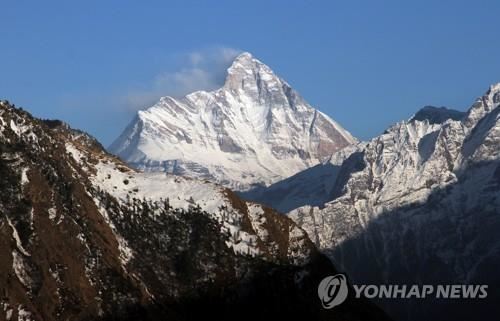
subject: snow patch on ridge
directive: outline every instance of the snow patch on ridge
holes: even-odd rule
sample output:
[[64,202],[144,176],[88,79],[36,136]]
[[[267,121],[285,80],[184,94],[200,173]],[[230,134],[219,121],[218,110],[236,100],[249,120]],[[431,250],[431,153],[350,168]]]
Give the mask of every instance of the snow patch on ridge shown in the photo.
[[[97,173],[92,178],[94,185],[99,186],[122,202],[126,201],[127,197],[157,201],[168,199],[171,207],[187,209],[194,205],[191,200],[195,201],[203,210],[211,214],[215,219],[223,224],[222,233],[229,232],[231,237],[227,244],[237,253],[254,256],[259,254],[255,237],[241,230],[236,219],[237,212],[233,210],[227,214],[222,213],[221,207],[231,209],[231,204],[227,199],[222,188],[210,183],[195,180],[162,173],[140,173],[131,171],[123,172],[116,169],[116,164],[112,162],[105,162],[101,161],[96,165]],[[124,244],[122,253],[125,262],[130,259],[128,247]],[[105,209],[101,208],[102,214]],[[108,222],[109,218],[105,217]]]

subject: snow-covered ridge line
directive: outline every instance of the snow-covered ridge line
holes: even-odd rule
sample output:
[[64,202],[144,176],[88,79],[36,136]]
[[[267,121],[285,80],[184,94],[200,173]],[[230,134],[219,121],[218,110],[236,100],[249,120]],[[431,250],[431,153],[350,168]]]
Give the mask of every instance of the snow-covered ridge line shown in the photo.
[[[221,235],[226,233],[230,236],[226,244],[238,254],[254,256],[265,258],[276,253],[271,253],[273,238],[267,230],[266,226],[258,223],[266,220],[266,210],[259,204],[246,203],[245,208],[236,208],[227,189],[210,182],[176,176],[164,173],[145,173],[132,170],[121,164],[117,163],[115,159],[100,154],[97,162],[87,169],[89,170],[90,178],[94,187],[107,192],[122,204],[128,204],[132,199],[145,200],[149,202],[163,204],[166,200],[171,207],[187,210],[194,206],[198,206],[215,220],[221,224]],[[296,226],[289,231],[297,237],[290,242],[290,249],[295,248],[288,255],[289,259],[296,264],[301,265],[307,263],[309,253],[306,233]],[[85,163],[94,156],[69,141],[66,145],[66,150],[82,167],[86,168]],[[132,255],[124,242],[120,242],[123,248],[124,262]],[[253,231],[243,227],[243,222],[249,218]],[[262,244],[269,244],[266,248],[262,248]],[[100,204],[99,200],[95,200],[96,204]],[[109,222],[109,217],[104,218]],[[118,234],[117,240],[121,239]]]
[[[477,100],[467,112],[459,112],[441,108],[425,107],[408,120],[393,125],[381,135],[359,145],[348,158],[337,153],[332,159],[341,159],[337,167],[324,169],[330,173],[329,179],[334,187],[327,194],[331,197],[321,205],[308,203],[291,211],[288,216],[304,229],[322,250],[356,282],[396,283],[401,281],[433,284],[437,279],[458,283],[497,282],[496,267],[500,262],[497,253],[491,250],[500,248],[500,239],[497,232],[500,227],[500,84],[495,84]],[[419,320],[435,313],[435,307],[428,305],[423,316],[421,311],[403,311],[392,302],[386,302],[389,311],[396,311],[396,318]],[[301,177],[306,189],[319,184],[317,178]],[[297,191],[297,186],[287,186],[291,192]],[[460,308],[459,304],[447,310]]]

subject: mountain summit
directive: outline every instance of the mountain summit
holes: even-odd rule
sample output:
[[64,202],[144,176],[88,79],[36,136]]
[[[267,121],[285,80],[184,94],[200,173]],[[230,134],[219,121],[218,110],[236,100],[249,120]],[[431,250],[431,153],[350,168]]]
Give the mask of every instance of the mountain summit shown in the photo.
[[237,56],[227,71],[225,83],[221,88],[211,92],[199,91],[189,94],[182,98],[162,97],[159,102],[146,110],[140,111],[118,139],[110,146],[110,150],[137,168],[148,171],[160,171],[211,180],[237,190],[245,190],[257,185],[268,185],[321,162],[326,159],[334,152],[357,141],[350,134],[334,121],[308,104],[288,83],[276,75],[269,67],[246,52]]

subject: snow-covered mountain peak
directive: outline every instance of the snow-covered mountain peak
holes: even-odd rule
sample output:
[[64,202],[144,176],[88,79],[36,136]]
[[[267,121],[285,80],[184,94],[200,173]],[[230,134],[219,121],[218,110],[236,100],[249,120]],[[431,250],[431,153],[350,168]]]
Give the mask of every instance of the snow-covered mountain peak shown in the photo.
[[488,90],[483,96],[479,97],[471,108],[468,112],[465,124],[469,128],[477,123],[477,121],[483,117],[487,114],[496,109],[500,104],[500,83],[496,83],[491,85]]
[[480,98],[478,98],[483,100],[491,109],[489,110],[493,109],[500,104],[500,83],[491,84],[488,90],[484,95],[484,96]]
[[500,82],[498,83],[496,83],[491,85],[489,90],[490,92],[494,92],[496,93],[500,92]]
[[490,101],[494,106],[495,107],[499,105],[500,103],[500,83],[496,83],[496,84],[491,85],[487,94]]
[[268,185],[328,159],[332,153],[357,141],[350,134],[334,121],[308,104],[302,97],[268,67],[247,52],[238,55],[228,69],[225,83],[221,88],[211,92],[199,91],[189,94],[182,98],[163,97],[154,106],[139,112],[137,116],[109,149],[137,168],[148,170],[164,171],[211,180],[237,190],[247,189],[256,184]]
[[255,58],[254,58],[252,54],[248,52],[243,52],[234,58],[234,59],[231,65],[228,69],[228,72],[231,73],[231,71],[235,71],[239,68],[243,66],[259,65],[263,65],[262,63]]
[[244,52],[236,57],[231,65],[227,70],[227,75],[223,89],[241,94],[243,92],[250,96],[258,95],[259,93],[273,91],[277,92],[281,91],[283,86],[290,87],[272,71],[271,68],[252,56],[249,52]]
[[272,73],[269,67],[268,67],[257,59],[251,54],[248,52],[244,52],[235,57],[235,58],[230,66],[227,71],[229,78],[239,73],[245,73],[250,74],[261,71],[263,69],[268,69],[266,70]]

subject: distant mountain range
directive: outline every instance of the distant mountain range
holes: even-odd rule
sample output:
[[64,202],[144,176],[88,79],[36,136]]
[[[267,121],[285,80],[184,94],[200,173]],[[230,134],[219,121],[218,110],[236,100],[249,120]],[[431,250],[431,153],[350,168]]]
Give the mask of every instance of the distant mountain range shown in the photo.
[[322,308],[317,296],[317,286],[324,276],[346,271],[352,284],[488,284],[488,298],[480,300],[375,300],[394,320],[496,320],[500,314],[500,278],[497,272],[500,258],[500,84],[493,85],[466,112],[428,106],[369,141],[360,142],[329,117],[309,105],[288,83],[274,74],[271,69],[248,53],[241,53],[228,69],[224,86],[212,92],[197,91],[182,98],[162,97],[158,103],[140,112],[110,148],[110,154],[92,137],[59,121],[40,120],[4,101],[0,102],[0,302],[0,320],[86,320],[103,319],[190,320],[202,318],[249,320],[264,319],[336,320],[388,320],[387,316],[370,302],[349,296],[346,302],[330,311]]
[[466,112],[429,106],[423,108],[408,120],[393,125],[381,135],[366,142],[358,142],[338,124],[311,107],[283,80],[275,76],[270,69],[247,53],[243,53],[231,64],[224,87],[213,92],[197,92],[180,99],[162,98],[158,104],[140,113],[110,149],[135,167],[149,171],[162,171],[209,180],[234,189],[245,199],[265,204],[285,213],[306,231],[319,248],[341,269],[347,271],[353,281],[369,283],[488,283],[492,289],[489,299],[473,309],[465,302],[381,302],[397,320],[474,318],[479,311],[496,313],[493,301],[498,298],[500,280],[494,267],[500,265],[500,237],[496,231],[500,229],[500,127],[499,123],[500,85],[494,85]]
[[445,301],[407,302],[388,300],[380,303],[396,320],[471,320],[481,313],[485,319],[494,319],[499,315],[495,303],[500,297],[500,278],[495,270],[500,264],[500,141],[500,83],[490,87],[486,94],[479,98],[467,112],[460,112],[444,108],[426,107],[417,112],[413,117],[392,126],[381,135],[367,142],[362,142],[334,153],[329,161],[306,170],[271,186],[244,193],[243,197],[266,204],[284,212],[308,232],[313,241],[342,270],[347,271],[353,282],[389,284],[490,284],[490,293],[488,299],[478,303],[461,300],[450,302]]

